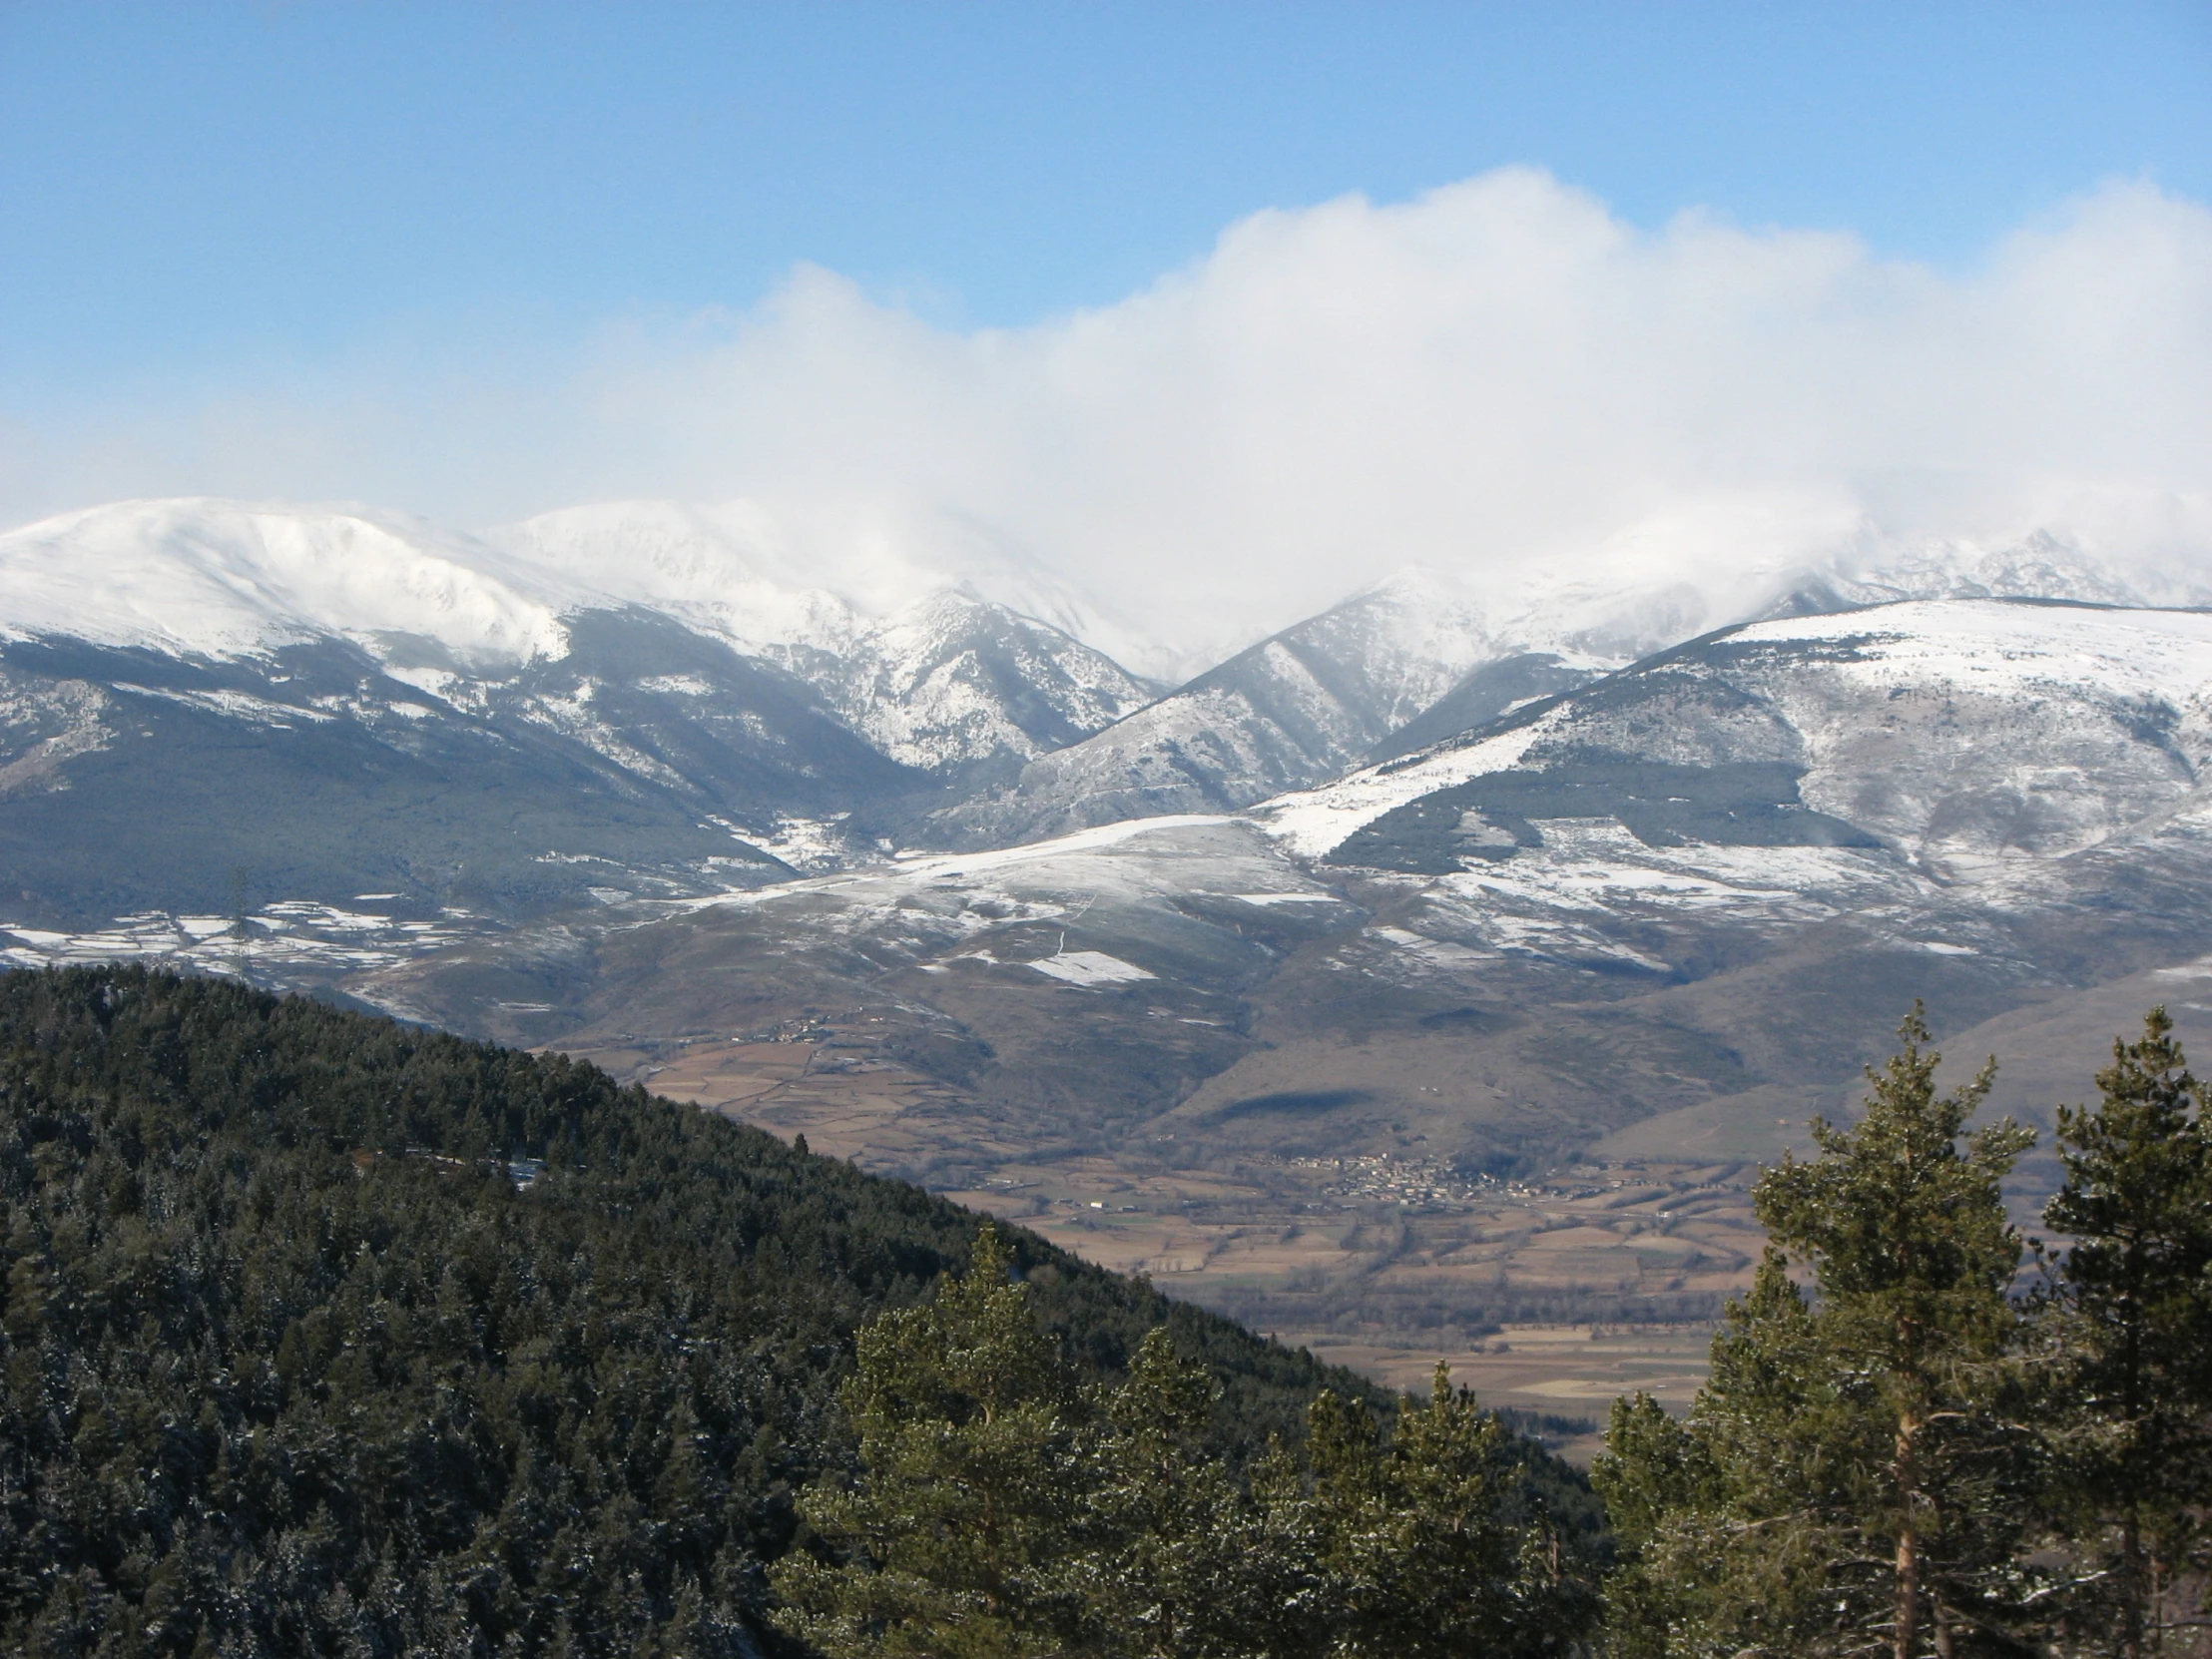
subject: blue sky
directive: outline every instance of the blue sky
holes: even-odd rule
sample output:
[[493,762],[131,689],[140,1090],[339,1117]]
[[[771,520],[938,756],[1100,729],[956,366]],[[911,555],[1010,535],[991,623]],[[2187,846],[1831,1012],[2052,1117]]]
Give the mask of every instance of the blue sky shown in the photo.
[[1745,224],[1853,230],[1879,252],[1969,262],[1999,233],[2112,175],[2145,176],[2199,201],[2212,195],[2212,5],[2197,3],[1809,4],[1150,3],[419,4],[119,4],[9,0],[0,18],[0,408],[20,419],[170,381],[208,383],[355,352],[524,353],[618,317],[752,304],[800,262],[817,262],[948,324],[1015,323],[1117,299],[1204,252],[1227,224],[1259,208],[1311,205],[1353,190],[1393,202],[1505,163],[1536,163],[1645,228],[1700,205]]

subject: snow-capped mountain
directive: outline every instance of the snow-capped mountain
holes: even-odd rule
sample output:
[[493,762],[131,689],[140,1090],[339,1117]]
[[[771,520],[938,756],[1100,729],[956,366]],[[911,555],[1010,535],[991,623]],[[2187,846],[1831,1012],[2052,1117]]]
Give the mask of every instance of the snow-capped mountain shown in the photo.
[[[400,515],[350,508],[293,509],[197,500],[129,503],[67,515],[0,536],[0,842],[25,916],[85,918],[153,905],[222,906],[242,879],[267,897],[337,899],[365,887],[511,912],[586,900],[592,891],[706,891],[872,849],[881,830],[962,775],[1014,764],[1105,724],[1146,693],[1110,662],[1057,630],[958,589],[924,593],[877,619],[797,590],[781,590],[782,641],[739,640],[691,607],[676,615],[565,568]],[[771,618],[776,595],[734,587]]]
[[1260,809],[1257,816],[1301,853],[1388,868],[1445,869],[1495,865],[1544,844],[1538,822],[1611,817],[1647,844],[1880,845],[1938,881],[1974,880],[2020,858],[2072,853],[2163,815],[2197,790],[2198,768],[2212,766],[2212,615],[1995,600],[1909,601],[1850,613],[1760,621],[1690,643],[1472,732]]
[[[61,516],[0,537],[0,638],[66,637],[91,643],[228,659],[316,638],[346,639],[382,661],[453,675],[446,685],[566,653],[568,619],[590,612],[648,610],[803,679],[846,725],[896,763],[932,771],[1027,760],[1096,731],[1146,702],[1153,690],[1063,630],[889,554],[845,563],[843,591],[798,582],[790,549],[759,551],[766,532],[733,507],[717,514],[654,503],[571,510],[496,532],[504,547],[408,517],[364,508],[285,508],[203,500],[133,502]],[[1079,602],[1011,578],[1006,585],[1065,613],[1080,614]]]
[[1008,788],[938,813],[935,829],[964,844],[986,844],[1031,839],[1117,820],[1162,814],[1231,811],[1343,772],[1409,723],[1444,704],[1460,722],[1452,731],[1490,717],[1512,701],[1571,685],[1610,665],[1578,653],[1528,652],[1498,631],[1480,601],[1460,584],[1429,570],[1406,569],[1320,615],[1266,639],[1105,731],[1032,762]]
[[746,654],[773,661],[807,681],[854,729],[899,763],[936,772],[1027,761],[1093,733],[1147,702],[1154,691],[1073,632],[1100,626],[1083,602],[994,550],[963,549],[958,565],[922,564],[864,522],[796,523],[745,502],[708,510],[658,501],[562,510],[492,532],[493,539],[533,565],[623,601],[666,613]]
[[[2135,822],[2111,772],[2190,752],[2192,714],[2144,681],[2129,738],[2108,711],[2081,728],[2078,759],[1939,791],[1924,772],[1950,743],[1962,779],[2055,709],[2083,719],[2056,666],[1987,706],[1945,691],[1942,716],[1874,755],[1854,796],[1822,769],[1854,721],[1887,731],[1934,693],[1849,693],[1861,633],[1904,628],[1909,605],[1809,622],[1800,615],[1906,592],[2141,600],[2144,584],[2051,537],[1789,570],[1744,593],[1782,616],[1622,668],[1629,655],[1707,619],[1713,597],[1682,583],[1560,582],[1503,599],[1434,571],[1403,571],[1161,697],[1063,627],[1013,608],[1012,597],[1077,623],[1082,605],[998,549],[922,561],[861,525],[650,504],[576,509],[478,539],[384,511],[177,501],[117,504],[0,535],[0,846],[13,920],[78,925],[136,910],[229,905],[242,881],[262,898],[335,903],[362,889],[513,916],[652,893],[693,896],[873,860],[916,840],[990,847],[1160,814],[1239,812],[1292,789],[1317,792],[1261,810],[1289,854],[1441,879],[1538,869],[1560,802],[1659,837],[1795,833],[1832,870],[1903,856],[1914,880],[1960,883],[2035,841],[2027,826]],[[1933,601],[1925,629],[1976,662],[2042,662],[2035,639],[2071,638],[2105,612]],[[1637,759],[1650,775],[1547,773],[1469,805],[1448,794],[1487,774],[1480,744],[1556,743]],[[1917,779],[1903,799],[1936,801],[1921,831],[1868,803]],[[1746,652],[1780,665],[1772,692],[1738,664]],[[2155,657],[2132,633],[2113,659]]]

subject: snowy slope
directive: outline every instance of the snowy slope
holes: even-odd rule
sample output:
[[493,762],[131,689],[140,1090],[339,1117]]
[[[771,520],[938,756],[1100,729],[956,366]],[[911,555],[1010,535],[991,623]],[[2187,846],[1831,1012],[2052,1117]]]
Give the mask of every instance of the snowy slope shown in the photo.
[[432,641],[466,663],[498,664],[559,655],[566,647],[560,615],[593,602],[587,591],[468,537],[398,514],[353,507],[296,509],[208,499],[125,502],[58,516],[0,536],[0,637],[60,635],[96,643],[227,658],[327,635],[368,643],[391,633]]
[[1969,876],[1992,860],[2075,851],[2150,816],[2194,790],[2198,769],[2212,761],[2212,615],[1954,599],[1909,602],[1837,615],[1766,620],[1666,653],[1489,729],[1260,807],[1256,817],[1302,854],[1332,855],[1385,818],[1488,777],[1604,758],[1698,769],[1751,763],[1794,772],[1803,808],[1839,819],[1951,876]]
[[1144,704],[1148,690],[1107,658],[1072,637],[963,590],[946,590],[922,599],[856,635],[842,654],[770,653],[817,687],[849,724],[892,759],[926,770],[1001,759],[1028,761],[1086,738]]
[[[1005,792],[939,814],[939,830],[965,842],[1026,839],[1127,817],[1236,809],[1356,766],[1375,745],[1465,683],[1470,675],[1520,650],[1497,633],[1481,603],[1461,585],[1430,570],[1406,569],[1315,618],[1276,634],[1093,738],[1035,761]],[[1545,657],[1571,683],[1599,665]]]
[[803,677],[856,730],[901,764],[936,770],[998,760],[1024,761],[1087,736],[1147,701],[1148,688],[1073,632],[1109,632],[1083,602],[1027,566],[986,545],[912,550],[912,539],[857,513],[796,514],[742,501],[708,509],[663,502],[628,502],[562,510],[491,532],[502,545],[569,580],[667,614]]

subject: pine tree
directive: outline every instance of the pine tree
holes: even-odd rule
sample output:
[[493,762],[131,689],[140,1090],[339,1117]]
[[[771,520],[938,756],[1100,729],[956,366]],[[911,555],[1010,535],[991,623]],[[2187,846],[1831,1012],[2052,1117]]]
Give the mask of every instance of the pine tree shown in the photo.
[[786,1605],[778,1622],[833,1659],[902,1654],[940,1659],[1009,1659],[1066,1652],[1084,1625],[1083,1591],[1071,1568],[1095,1447],[1095,1410],[1026,1306],[1025,1287],[1009,1282],[1010,1255],[987,1222],[978,1234],[969,1273],[942,1281],[930,1303],[882,1315],[858,1334],[856,1369],[841,1397],[858,1437],[863,1477],[850,1486],[817,1486],[802,1501],[803,1516],[845,1557],[832,1565],[798,1551],[772,1568],[771,1583]]
[[1869,1550],[1862,1528],[1866,1471],[1882,1459],[1881,1435],[1821,1342],[1811,1305],[1792,1279],[1783,1253],[1769,1249],[1747,1296],[1731,1304],[1712,1350],[1712,1372],[1686,1423],[1675,1423],[1649,1398],[1617,1402],[1594,1480],[1608,1504],[1625,1557],[1605,1585],[1609,1634],[1621,1659],[1675,1659],[1675,1655],[1824,1655],[1867,1650],[1864,1635],[1884,1618],[1883,1562]]
[[1438,1365],[1428,1402],[1405,1397],[1389,1445],[1380,1446],[1374,1418],[1364,1405],[1321,1395],[1310,1414],[1315,1497],[1326,1562],[1340,1582],[1346,1610],[1333,1652],[1355,1659],[1435,1659],[1475,1652],[1499,1657],[1567,1652],[1590,1621],[1592,1609],[1555,1533],[1541,1523],[1516,1526],[1508,1519],[1503,1425],[1466,1390],[1451,1387],[1447,1367]]
[[2176,1574],[2201,1552],[2205,1511],[2212,1503],[2212,1124],[2207,1123],[2205,1086],[2192,1077],[2163,1007],[2151,1009],[2138,1042],[2115,1040],[2112,1064],[2095,1077],[2100,1099],[2094,1111],[2060,1107],[2056,1134],[2066,1181],[2044,1210],[2046,1225],[2071,1239],[2047,1303],[2061,1529],[2087,1544],[2090,1585],[2110,1585],[2110,1595],[2087,1597],[2089,1621],[2110,1633],[2109,1651],[2133,1659],[2156,1650]]
[[1315,1626],[1300,1614],[1309,1578],[1301,1549],[1269,1524],[1270,1514],[1202,1444],[1222,1388],[1202,1367],[1178,1357],[1165,1327],[1149,1332],[1108,1406],[1110,1432],[1099,1447],[1099,1483],[1090,1496],[1084,1530],[1093,1554],[1081,1569],[1098,1638],[1109,1651],[1158,1659],[1229,1659],[1233,1656],[1294,1655],[1313,1643]]
[[[1607,1588],[1631,1651],[1644,1654],[1838,1654],[1864,1652],[1877,1640],[1897,1659],[2009,1650],[2024,1593],[2015,1564],[2030,1505],[2024,1435],[2001,1411],[2018,1322],[2007,1295],[2021,1247],[2004,1214],[2000,1184],[2033,1136],[2007,1121],[1966,1133],[1994,1072],[1940,1095],[1925,1020],[1917,1007],[1901,1029],[1902,1050],[1876,1072],[1864,1120],[1855,1130],[1815,1121],[1816,1160],[1787,1159],[1760,1179],[1754,1204],[1775,1245],[1714,1343],[1712,1376],[1679,1435],[1662,1426],[1648,1404],[1617,1410],[1600,1487],[1627,1518],[1632,1558]],[[1815,1295],[1800,1290],[1792,1269],[1809,1274]]]
[[1999,1495],[2004,1447],[1986,1444],[1983,1418],[2002,1382],[1996,1363],[2008,1348],[2017,1323],[2006,1294],[2021,1257],[2021,1241],[2004,1214],[2001,1183],[2034,1136],[2008,1119],[1961,1137],[1994,1078],[1993,1058],[1973,1081],[1940,1096],[1935,1087],[1939,1055],[1923,1047],[1931,1035],[1918,1005],[1901,1028],[1902,1048],[1872,1080],[1867,1116],[1855,1132],[1815,1121],[1816,1161],[1786,1161],[1759,1182],[1754,1207],[1776,1244],[1812,1268],[1822,1302],[1815,1318],[1825,1350],[1871,1383],[1864,1408],[1888,1433],[1891,1449],[1866,1486],[1862,1530],[1893,1547],[1891,1631],[1894,1659],[1915,1659],[1932,1624],[1945,1646],[1950,1621],[1985,1605],[1991,1574],[2002,1576],[2012,1557]]

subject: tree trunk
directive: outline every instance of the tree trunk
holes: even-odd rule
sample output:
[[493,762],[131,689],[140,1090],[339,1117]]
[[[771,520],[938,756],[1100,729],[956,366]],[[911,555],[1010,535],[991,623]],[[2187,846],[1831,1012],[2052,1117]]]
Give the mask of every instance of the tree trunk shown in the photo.
[[1894,1659],[1916,1659],[1918,1648],[1918,1631],[1920,1608],[1918,1541],[1916,1530],[1909,1521],[1900,1532],[1896,1561],[1895,1627]]
[[[2121,1572],[2123,1601],[2120,1650],[2125,1659],[2140,1659],[2144,1651],[2145,1554],[2141,1533],[2141,1506],[2131,1479],[2122,1520],[2122,1553]],[[2127,1319],[2125,1349],[2126,1379],[2125,1399],[2128,1415],[2130,1461],[2141,1467],[2144,1450],[2142,1428],[2149,1411],[2144,1396],[2145,1370],[2142,1355],[2143,1302],[2140,1283],[2140,1247],[2130,1250],[2131,1281],[2126,1302]]]
[[1895,1589],[1894,1659],[1917,1659],[1921,1604],[1920,1563],[1918,1528],[1917,1420],[1909,1413],[1901,1416],[1896,1442],[1897,1495],[1903,1511],[1896,1552]]
[[2137,1506],[2130,1502],[2122,1522],[2122,1615],[2120,1651],[2124,1659],[2141,1659],[2143,1652],[2144,1620],[2143,1616],[2144,1592],[2143,1555]]

